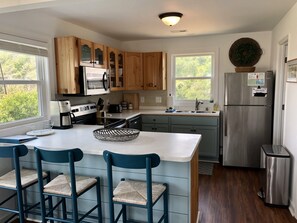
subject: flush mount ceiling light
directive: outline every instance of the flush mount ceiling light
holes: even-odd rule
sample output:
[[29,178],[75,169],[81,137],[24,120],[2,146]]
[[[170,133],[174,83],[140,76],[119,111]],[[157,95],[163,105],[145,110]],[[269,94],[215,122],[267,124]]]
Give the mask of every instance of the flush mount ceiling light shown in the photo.
[[166,12],[168,13],[163,13],[159,15],[159,17],[165,25],[172,26],[177,24],[182,16],[183,16],[183,14],[178,12]]

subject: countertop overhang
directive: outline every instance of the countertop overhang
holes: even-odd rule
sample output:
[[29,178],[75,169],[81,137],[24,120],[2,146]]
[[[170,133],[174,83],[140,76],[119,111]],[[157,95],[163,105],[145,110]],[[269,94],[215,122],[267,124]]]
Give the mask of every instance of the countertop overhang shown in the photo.
[[201,140],[201,135],[197,134],[170,133],[150,132],[141,131],[138,137],[132,141],[120,142],[101,141],[94,137],[93,132],[95,129],[102,128],[102,126],[86,125],[74,125],[73,128],[65,130],[55,130],[55,133],[51,135],[39,137],[37,139],[24,143],[30,149],[37,147],[53,150],[76,148],[80,148],[85,154],[96,155],[102,155],[104,150],[109,150],[113,152],[128,154],[136,154],[155,153],[160,156],[161,160],[176,162],[190,162]]

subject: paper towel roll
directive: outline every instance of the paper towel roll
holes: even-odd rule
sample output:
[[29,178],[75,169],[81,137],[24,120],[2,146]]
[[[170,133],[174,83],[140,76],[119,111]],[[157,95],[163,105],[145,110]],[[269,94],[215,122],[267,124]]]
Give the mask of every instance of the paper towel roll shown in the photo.
[[173,96],[169,95],[171,96],[167,96],[167,107],[173,107]]

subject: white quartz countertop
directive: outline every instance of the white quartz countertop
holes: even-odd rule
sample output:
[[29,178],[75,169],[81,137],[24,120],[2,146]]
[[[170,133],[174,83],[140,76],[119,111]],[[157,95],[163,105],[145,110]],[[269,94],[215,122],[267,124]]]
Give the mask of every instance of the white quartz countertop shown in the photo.
[[107,117],[117,118],[122,119],[129,119],[135,117],[139,115],[160,115],[179,116],[200,117],[219,117],[220,113],[219,111],[206,113],[196,113],[178,112],[170,113],[166,112],[163,110],[156,110],[143,109],[139,110],[123,110],[123,112],[119,113],[107,113]]
[[201,135],[197,134],[168,133],[150,132],[141,131],[138,137],[134,140],[123,142],[117,142],[103,141],[96,139],[93,135],[93,130],[100,128],[100,126],[88,125],[74,125],[74,128],[63,130],[55,130],[54,134],[46,136],[42,136],[37,139],[24,143],[29,149],[33,149],[34,146],[52,150],[76,148],[80,148],[85,154],[102,155],[104,150],[108,150],[119,153],[130,154],[136,154],[155,153],[160,156],[161,160],[177,162],[189,162],[192,158],[201,140]]

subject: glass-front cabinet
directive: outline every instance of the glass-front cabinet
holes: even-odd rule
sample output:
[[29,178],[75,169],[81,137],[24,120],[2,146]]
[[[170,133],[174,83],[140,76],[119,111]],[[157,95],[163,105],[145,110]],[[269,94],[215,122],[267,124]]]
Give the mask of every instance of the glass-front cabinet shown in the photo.
[[124,53],[114,48],[108,48],[108,65],[109,69],[110,83],[111,91],[125,90],[124,89],[124,79],[123,77],[124,73],[123,69],[124,63]]
[[102,68],[107,68],[107,61],[106,48],[103,44],[94,43],[90,41],[82,39],[79,39],[79,62],[81,66],[97,67]]

